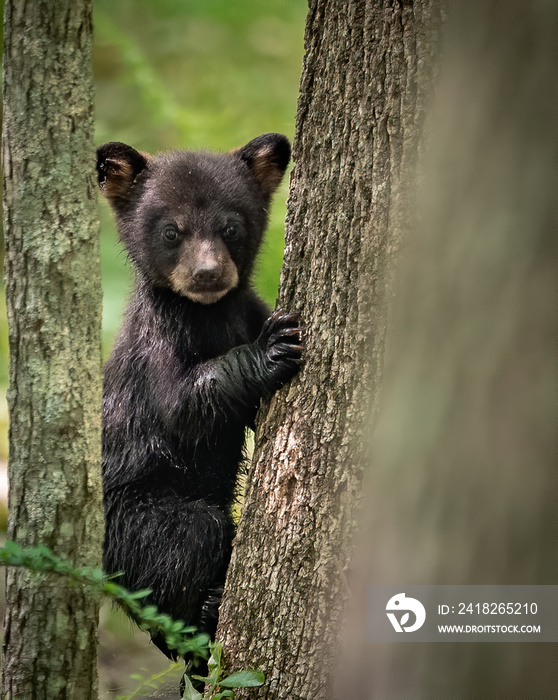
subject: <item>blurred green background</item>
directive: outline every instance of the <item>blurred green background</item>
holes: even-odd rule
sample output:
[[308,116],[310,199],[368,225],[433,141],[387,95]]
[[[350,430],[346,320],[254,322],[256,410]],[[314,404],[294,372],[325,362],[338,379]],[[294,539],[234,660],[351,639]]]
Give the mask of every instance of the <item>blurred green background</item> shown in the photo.
[[[176,148],[205,148],[226,150],[238,146],[267,131],[281,132],[292,138],[302,52],[303,25],[306,8],[304,0],[114,0],[99,0],[95,5],[96,38],[94,60],[97,93],[96,112],[96,144],[111,140],[123,141],[141,150],[151,152]],[[122,304],[128,293],[129,283],[112,229],[112,219],[105,203],[101,208],[103,237],[102,255],[104,295],[104,348],[108,349],[118,327]],[[283,245],[284,204],[289,183],[286,177],[272,210],[270,227],[256,274],[256,286],[271,305],[275,302]]]
[[[108,141],[122,141],[149,153],[178,148],[230,150],[267,131],[282,132],[292,139],[303,50],[304,23],[307,7],[305,0],[94,0],[94,64],[96,95],[96,146]],[[111,697],[134,690],[139,683],[129,675],[148,676],[167,667],[167,661],[124,616],[107,605],[101,610],[100,697]],[[107,358],[120,323],[122,311],[131,290],[131,274],[118,240],[108,205],[99,197],[103,291],[103,355]],[[275,303],[283,250],[283,229],[288,183],[287,176],[274,199],[267,236],[256,268],[255,285],[271,306]],[[4,292],[0,296],[0,474],[4,477],[7,457],[7,410],[5,398],[8,378],[8,345]],[[5,479],[0,482],[0,531],[6,528]]]

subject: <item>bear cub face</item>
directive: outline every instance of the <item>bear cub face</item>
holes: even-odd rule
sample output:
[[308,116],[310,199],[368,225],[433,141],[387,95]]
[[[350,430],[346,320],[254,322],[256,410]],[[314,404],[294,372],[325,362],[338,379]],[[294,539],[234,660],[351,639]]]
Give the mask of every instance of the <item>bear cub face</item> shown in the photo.
[[281,134],[264,134],[241,148],[225,154],[179,151],[153,156],[139,152],[123,143],[112,142],[99,147],[97,157],[99,187],[114,209],[120,236],[136,268],[151,286],[169,289],[180,295],[200,304],[214,304],[234,289],[247,285],[267,221],[267,212],[271,196],[278,185],[290,159],[290,144]]

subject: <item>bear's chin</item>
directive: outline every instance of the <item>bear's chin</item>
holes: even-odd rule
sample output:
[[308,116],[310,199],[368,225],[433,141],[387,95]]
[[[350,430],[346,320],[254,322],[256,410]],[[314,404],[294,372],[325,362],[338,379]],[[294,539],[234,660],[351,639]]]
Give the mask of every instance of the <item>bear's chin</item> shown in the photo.
[[206,291],[202,292],[186,291],[180,291],[179,293],[192,301],[205,305],[210,305],[216,303],[232,290],[229,288],[219,291]]

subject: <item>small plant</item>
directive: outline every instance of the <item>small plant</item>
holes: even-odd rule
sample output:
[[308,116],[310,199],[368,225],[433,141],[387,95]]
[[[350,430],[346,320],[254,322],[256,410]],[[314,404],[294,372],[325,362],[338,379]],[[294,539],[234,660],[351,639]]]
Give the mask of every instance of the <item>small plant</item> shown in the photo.
[[194,679],[205,682],[207,688],[203,695],[194,688],[188,676],[184,675],[185,690],[183,696],[183,700],[220,700],[224,698],[234,699],[234,689],[239,688],[259,687],[264,684],[265,678],[263,672],[254,670],[239,671],[222,678],[223,671],[222,662],[223,649],[220,641],[210,644],[211,654],[208,664],[208,677],[193,675]]

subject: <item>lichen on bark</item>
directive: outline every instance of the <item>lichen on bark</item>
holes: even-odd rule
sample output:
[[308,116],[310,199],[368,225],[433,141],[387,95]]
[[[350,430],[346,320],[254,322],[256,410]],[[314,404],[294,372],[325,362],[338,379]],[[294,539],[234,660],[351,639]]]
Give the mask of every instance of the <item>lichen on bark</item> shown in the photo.
[[[3,157],[6,289],[10,350],[9,408],[10,412],[9,505],[8,538],[24,546],[44,545],[78,565],[100,565],[102,518],[100,471],[100,413],[101,389],[100,319],[101,305],[98,227],[94,176],[91,1],[58,2],[7,0],[4,9],[4,70]],[[18,570],[8,571],[2,698],[96,698],[96,637],[97,603],[63,580]]]

